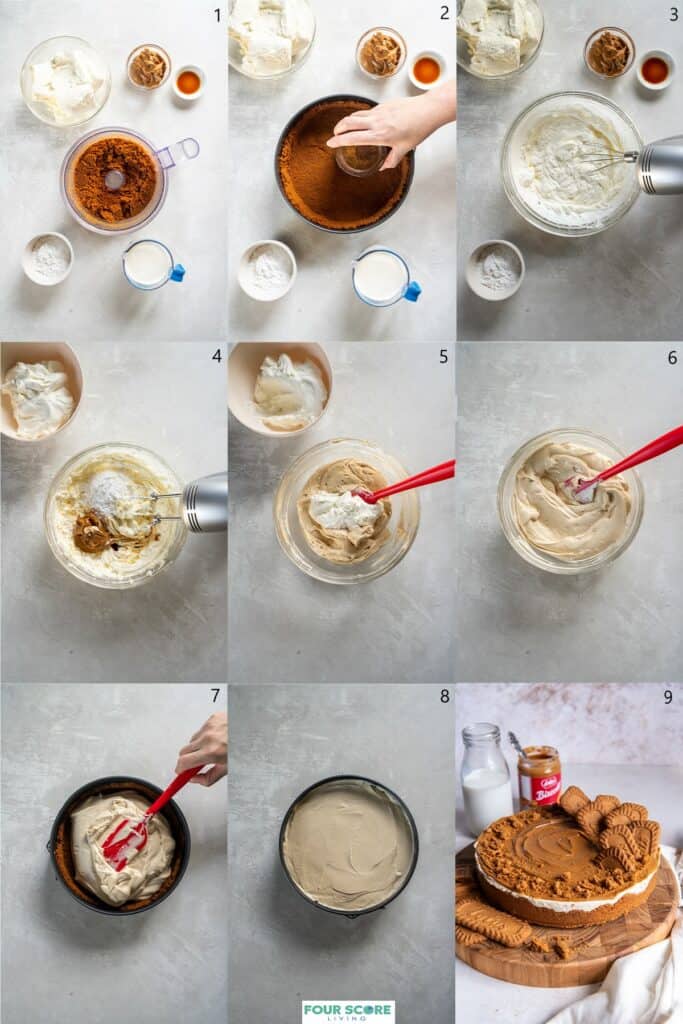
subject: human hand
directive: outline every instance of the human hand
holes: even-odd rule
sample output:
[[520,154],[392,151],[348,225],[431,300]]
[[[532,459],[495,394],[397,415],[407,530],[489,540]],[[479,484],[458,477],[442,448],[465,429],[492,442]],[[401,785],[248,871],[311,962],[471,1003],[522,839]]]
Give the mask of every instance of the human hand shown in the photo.
[[177,775],[191,768],[201,765],[210,765],[209,770],[196,775],[189,781],[210,787],[227,773],[228,733],[228,720],[226,712],[218,712],[213,714],[191,738],[190,742],[180,750],[175,770]]
[[358,111],[344,118],[336,125],[333,136],[327,143],[328,147],[335,149],[347,146],[365,146],[374,145],[387,147],[390,151],[381,170],[396,168],[407,153],[414,149],[436,130],[456,117],[456,84],[450,82],[420,96],[389,100],[369,110]]

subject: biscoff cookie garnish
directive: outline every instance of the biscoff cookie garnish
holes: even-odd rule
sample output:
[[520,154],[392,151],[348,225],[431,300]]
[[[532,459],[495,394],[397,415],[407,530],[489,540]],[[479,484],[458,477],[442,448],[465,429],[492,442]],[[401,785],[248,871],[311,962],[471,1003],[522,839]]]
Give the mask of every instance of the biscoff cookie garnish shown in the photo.
[[496,910],[485,904],[473,901],[468,901],[464,905],[456,906],[456,923],[477,932],[509,948],[518,948],[526,943],[532,934],[531,925],[524,921],[501,911]]
[[607,855],[617,861],[623,870],[629,873],[633,872],[637,869],[638,861],[624,846],[610,846],[604,851]]
[[631,833],[641,852],[642,856],[646,859],[653,855],[656,851],[660,843],[661,829],[659,823],[651,820],[647,821],[631,824],[630,829]]
[[562,809],[572,817],[576,817],[578,813],[582,808],[590,803],[589,797],[578,787],[574,786],[570,786],[563,794],[559,802]]
[[640,848],[629,826],[625,825],[621,825],[606,829],[600,834],[599,843],[601,849],[608,850],[616,848],[625,850],[638,860],[641,853]]
[[610,827],[621,825],[627,825],[631,822],[636,822],[648,820],[648,809],[642,805],[631,803],[625,803],[618,806],[607,815],[606,822],[607,826]]
[[487,940],[486,936],[465,927],[458,925],[455,932],[457,942],[466,947],[473,947],[485,943]]
[[606,816],[613,810],[621,805],[621,802],[619,798],[615,796],[602,794],[597,796],[593,802],[596,807]]
[[584,834],[593,841],[597,842],[601,829],[604,815],[602,811],[596,806],[595,802],[591,802],[579,810],[576,818]]
[[560,936],[554,936],[552,939],[553,948],[557,954],[561,959],[566,961],[574,959],[577,955],[577,951],[568,940]]

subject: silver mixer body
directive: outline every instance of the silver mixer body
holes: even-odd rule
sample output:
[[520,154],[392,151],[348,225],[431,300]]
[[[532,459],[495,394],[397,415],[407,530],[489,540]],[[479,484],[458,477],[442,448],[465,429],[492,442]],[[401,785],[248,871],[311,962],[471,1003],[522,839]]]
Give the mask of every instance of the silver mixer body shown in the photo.
[[683,194],[683,134],[647,144],[638,155],[637,168],[640,185],[643,191],[650,195],[657,196]]

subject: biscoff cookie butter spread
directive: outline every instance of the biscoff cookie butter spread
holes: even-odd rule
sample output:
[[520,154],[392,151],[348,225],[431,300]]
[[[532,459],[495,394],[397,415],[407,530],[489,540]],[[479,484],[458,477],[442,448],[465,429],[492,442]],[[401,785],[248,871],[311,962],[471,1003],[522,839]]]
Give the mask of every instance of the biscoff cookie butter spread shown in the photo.
[[321,101],[306,109],[289,128],[278,157],[278,171],[282,188],[288,200],[298,212],[318,226],[331,230],[348,231],[363,229],[379,222],[398,206],[409,187],[411,172],[411,158],[406,155],[397,168],[356,179],[338,167],[334,151],[326,142],[333,137],[337,124],[350,114],[371,109],[372,105],[361,100],[334,99]]
[[504,910],[532,923],[572,927],[615,919],[644,902],[654,887],[659,863],[660,824],[648,819],[647,809],[640,805],[621,802],[618,797],[603,795],[592,801],[577,787],[570,787],[563,795],[559,807],[528,809],[495,822],[484,831],[476,842],[476,865],[479,881],[487,897]]
[[573,443],[551,443],[543,446],[527,458],[517,473],[511,510],[520,533],[532,547],[549,554],[562,561],[575,562],[597,556],[618,544],[626,531],[632,506],[632,499],[629,486],[623,477],[616,476],[598,484],[592,496],[586,493],[576,496],[571,481],[592,479],[612,464],[609,458],[602,454]]
[[297,503],[298,517],[308,545],[320,557],[335,564],[348,564],[366,560],[378,551],[390,538],[389,523],[392,512],[390,499],[383,499],[374,504],[369,504],[353,492],[358,490],[374,492],[387,487],[387,481],[375,467],[352,458],[346,458],[324,465],[312,475],[301,492]]
[[341,778],[319,786],[309,792],[293,809],[282,841],[282,854],[288,873],[297,886],[309,899],[326,907],[350,912],[366,910],[387,902],[404,884],[414,861],[414,838],[404,811],[382,788],[361,780]]

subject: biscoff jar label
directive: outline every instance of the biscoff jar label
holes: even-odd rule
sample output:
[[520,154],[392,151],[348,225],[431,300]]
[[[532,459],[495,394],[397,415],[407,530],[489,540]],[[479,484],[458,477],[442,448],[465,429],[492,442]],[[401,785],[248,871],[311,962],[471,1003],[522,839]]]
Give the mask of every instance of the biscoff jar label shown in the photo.
[[562,790],[561,763],[557,749],[547,746],[525,747],[518,760],[518,772],[520,803],[521,808],[532,806],[548,806],[558,803]]

